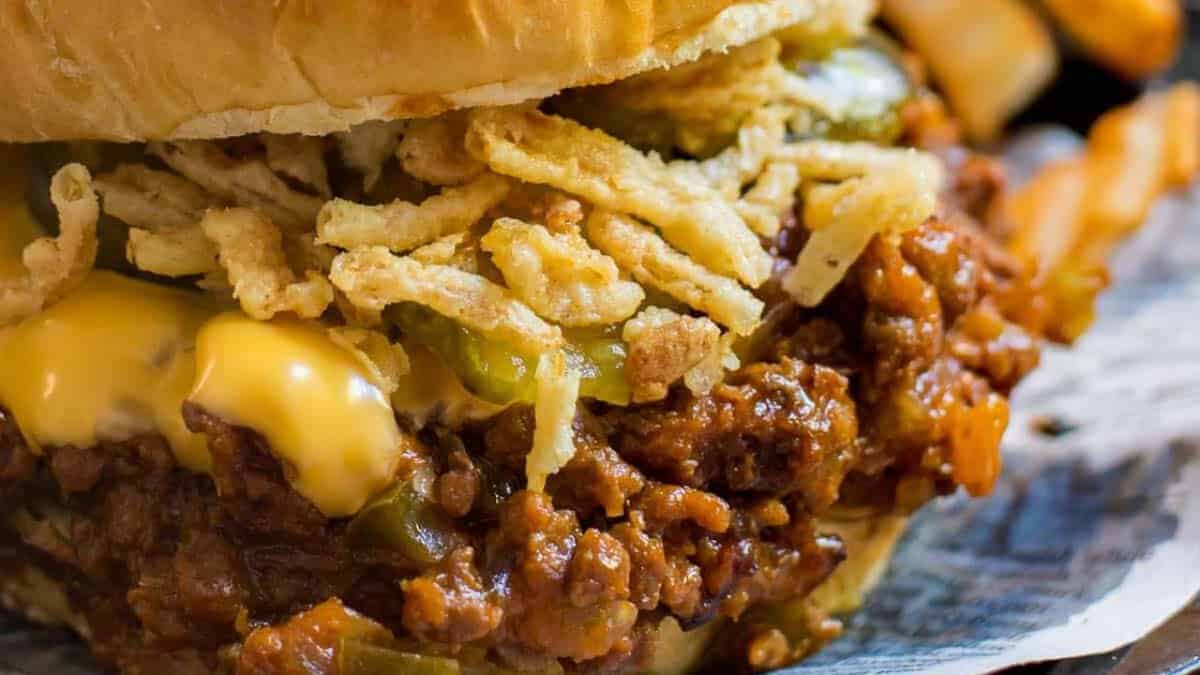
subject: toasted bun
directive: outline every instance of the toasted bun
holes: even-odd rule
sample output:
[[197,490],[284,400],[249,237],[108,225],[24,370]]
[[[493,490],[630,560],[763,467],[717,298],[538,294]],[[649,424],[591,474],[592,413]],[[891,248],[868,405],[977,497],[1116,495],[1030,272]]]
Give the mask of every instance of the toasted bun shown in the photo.
[[0,140],[20,142],[81,139],[138,140],[223,137],[262,131],[324,135],[364,121],[433,115],[450,108],[513,103],[546,96],[566,87],[608,82],[643,71],[695,59],[703,53],[745,43],[783,26],[833,13],[866,14],[874,0],[404,0],[279,1],[214,2],[210,0],[57,0],[53,2],[9,2],[0,7],[0,99]]
[[839,520],[828,518],[821,521],[819,531],[838,535],[846,545],[847,557],[828,579],[815,589],[811,597],[812,602],[825,611],[834,614],[841,614],[858,610],[866,595],[877,585],[886,570],[896,546],[907,525],[908,518],[904,516],[887,515],[860,520]]
[[[886,570],[896,546],[908,522],[907,516],[884,515],[852,519],[825,518],[820,521],[818,528],[821,532],[837,534],[845,544],[847,557],[830,576],[806,598],[787,602],[798,602],[798,606],[811,605],[828,614],[844,614],[858,610],[866,596],[878,583]],[[674,618],[668,617],[660,623],[651,648],[651,659],[646,671],[658,675],[686,675],[700,669],[712,648],[721,648],[723,620],[713,621],[699,628],[684,632]]]

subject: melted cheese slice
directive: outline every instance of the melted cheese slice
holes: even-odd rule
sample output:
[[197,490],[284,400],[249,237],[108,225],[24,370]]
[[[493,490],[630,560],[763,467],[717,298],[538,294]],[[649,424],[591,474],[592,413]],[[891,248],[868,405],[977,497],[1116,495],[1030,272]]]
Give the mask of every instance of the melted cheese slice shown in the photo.
[[0,401],[12,412],[30,446],[59,445],[90,446],[101,440],[124,440],[142,433],[160,432],[168,439],[182,466],[205,472],[211,466],[203,437],[186,430],[180,408],[192,385],[195,367],[193,348],[195,332],[213,313],[195,294],[129,279],[109,272],[94,272],[79,289],[33,317],[0,331]]
[[208,473],[212,464],[204,437],[187,430],[181,413],[184,401],[191,401],[227,421],[262,433],[287,468],[286,473],[296,489],[329,517],[352,516],[370,496],[390,483],[406,437],[399,431],[388,397],[371,382],[368,372],[346,351],[328,339],[321,327],[296,321],[258,322],[237,312],[221,313],[202,296],[97,270],[72,294],[31,318],[0,330],[0,401],[12,414],[31,447],[71,445],[82,447],[157,432],[166,437],[182,467]]
[[215,317],[201,328],[196,341],[197,378],[188,399],[232,424],[248,427],[262,434],[282,461],[295,489],[330,517],[354,515],[370,496],[392,480],[404,442],[387,396],[373,384],[368,373],[349,352],[333,343],[319,326],[298,321],[257,321],[235,311]]

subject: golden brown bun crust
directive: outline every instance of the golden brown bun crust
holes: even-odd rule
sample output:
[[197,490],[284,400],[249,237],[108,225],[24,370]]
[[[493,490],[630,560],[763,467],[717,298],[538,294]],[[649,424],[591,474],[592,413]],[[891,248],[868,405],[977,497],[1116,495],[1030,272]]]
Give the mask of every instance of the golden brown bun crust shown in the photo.
[[828,613],[841,614],[857,610],[868,593],[878,584],[887,568],[895,548],[907,525],[909,518],[899,515],[884,515],[861,520],[841,521],[827,518],[821,522],[819,528],[820,532],[836,534],[842,539],[847,551],[847,559],[835,570],[833,575],[815,589],[810,597],[812,602]]
[[19,142],[78,139],[134,140],[217,137],[256,132],[327,134],[367,120],[431,115],[453,107],[512,103],[545,96],[565,87],[612,81],[644,70],[694,59],[704,52],[740,44],[849,0],[268,0],[43,0],[0,5],[0,140]]

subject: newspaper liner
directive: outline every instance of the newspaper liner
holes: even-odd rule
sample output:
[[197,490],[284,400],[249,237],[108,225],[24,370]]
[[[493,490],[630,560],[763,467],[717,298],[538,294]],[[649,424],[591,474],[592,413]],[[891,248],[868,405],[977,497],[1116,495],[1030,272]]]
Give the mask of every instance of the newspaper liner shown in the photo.
[[[1162,202],[1141,234],[1125,248],[1115,265],[1118,286],[1101,301],[1099,323],[1071,350],[1047,349],[1042,366],[1019,388],[1006,445],[1006,469],[994,496],[977,501],[954,496],[929,505],[915,517],[882,584],[847,622],[846,635],[809,660],[777,674],[987,673],[1012,665],[1107,652],[1139,639],[1187,605],[1200,588],[1200,488],[1200,451],[1200,316],[1200,190]],[[32,627],[10,615],[0,614],[0,675],[96,675],[84,647],[63,631]],[[1009,153],[1018,175],[1079,143],[1073,136],[1055,130],[1016,142]],[[1057,439],[1033,431],[1035,419],[1050,415],[1076,428]],[[1085,661],[1086,672],[1102,672],[1106,668]]]

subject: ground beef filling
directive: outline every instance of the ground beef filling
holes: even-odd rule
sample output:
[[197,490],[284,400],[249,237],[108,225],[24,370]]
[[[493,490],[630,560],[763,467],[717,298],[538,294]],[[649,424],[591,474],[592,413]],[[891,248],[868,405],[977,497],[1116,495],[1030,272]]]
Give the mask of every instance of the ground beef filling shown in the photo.
[[[747,365],[703,397],[680,389],[660,403],[630,407],[582,406],[575,427],[577,454],[540,495],[523,490],[523,460],[531,445],[532,413],[519,406],[469,429],[421,429],[421,449],[403,460],[397,499],[430,536],[386,545],[351,523],[328,520],[289,486],[279,463],[260,437],[191,407],[184,412],[190,427],[207,435],[214,460],[213,477],[176,469],[164,440],[152,436],[90,448],[58,447],[33,455],[7,416],[0,416],[0,501],[7,518],[0,540],[0,565],[41,567],[63,583],[73,604],[90,622],[92,648],[102,662],[128,673],[201,672],[231,668],[244,673],[337,673],[337,645],[348,633],[370,641],[398,641],[426,654],[480,654],[518,669],[582,672],[634,671],[646,660],[657,624],[668,616],[689,629],[808,593],[847,555],[837,538],[821,535],[816,520],[837,502],[880,510],[908,509],[960,485],[981,494],[991,487],[1010,388],[1038,362],[1037,296],[1026,275],[967,215],[989,191],[995,174],[975,165],[957,188],[971,203],[948,202],[942,214],[899,239],[877,238],[822,307],[795,308],[767,284],[768,318],[742,358]],[[804,241],[792,223],[773,244],[781,275]],[[783,635],[775,630],[735,657],[761,664]]]

